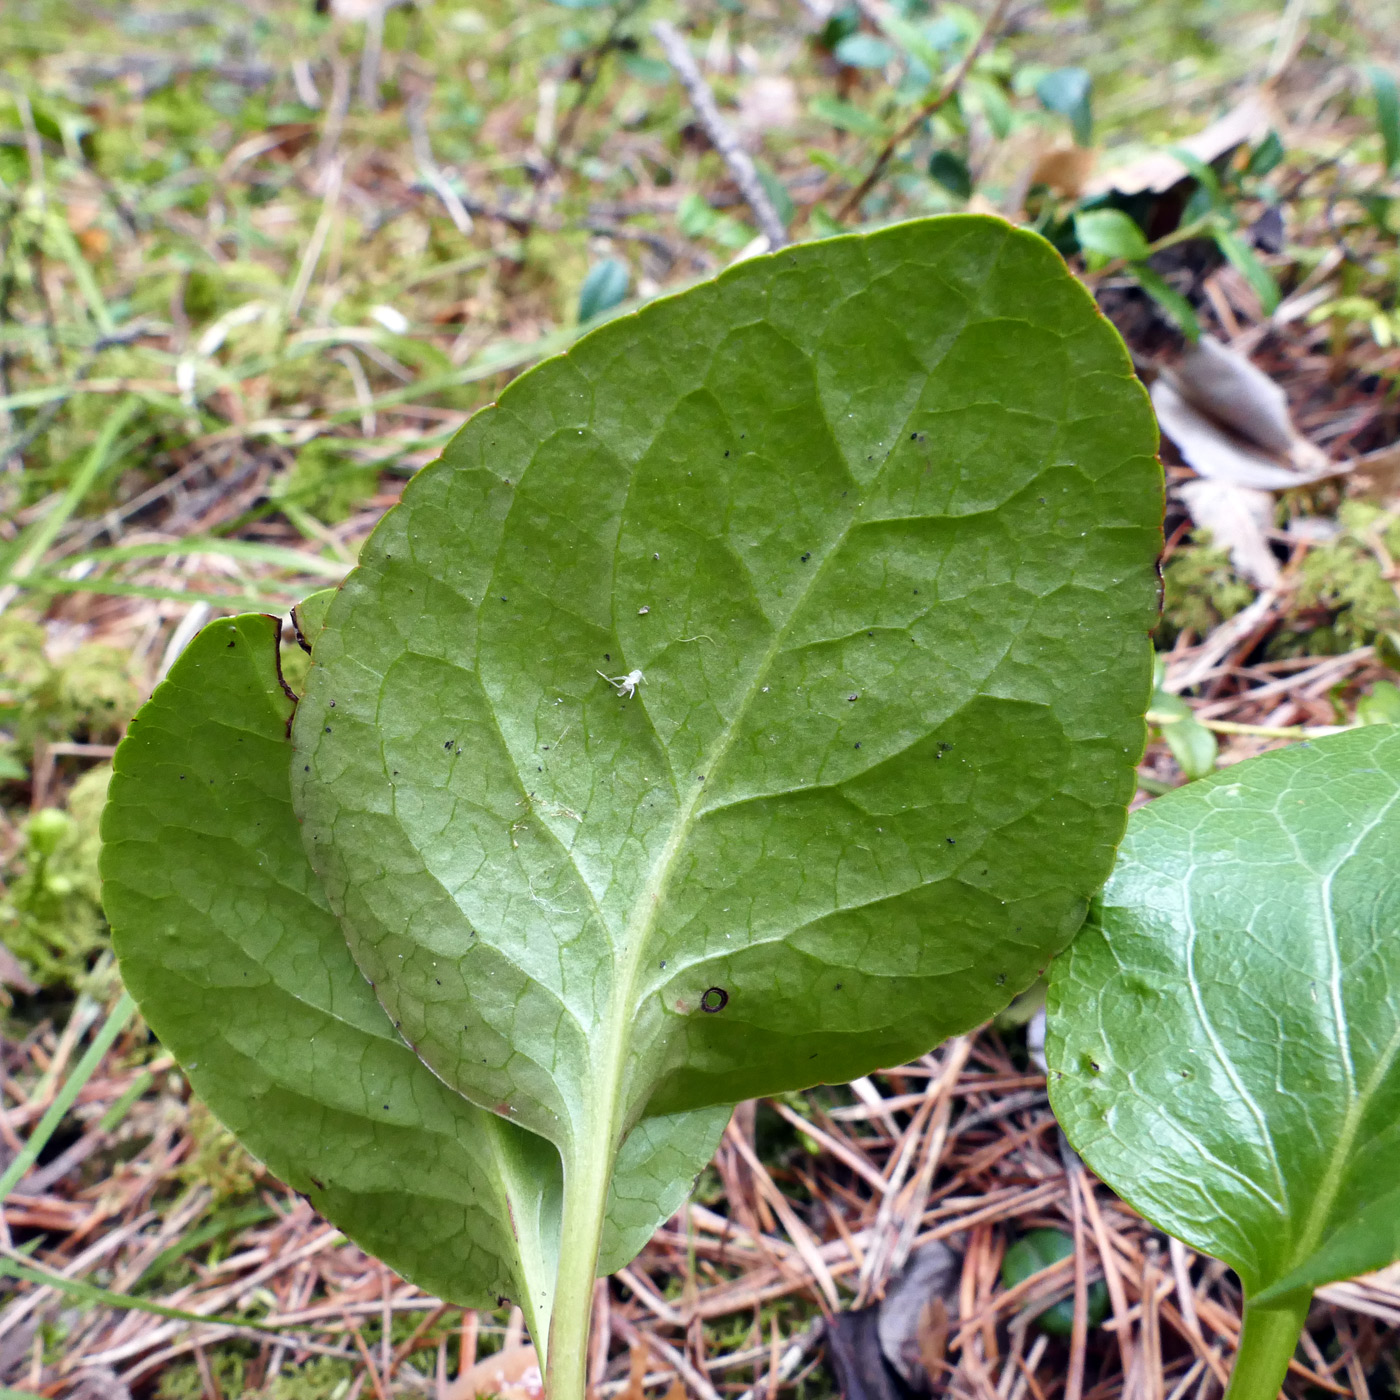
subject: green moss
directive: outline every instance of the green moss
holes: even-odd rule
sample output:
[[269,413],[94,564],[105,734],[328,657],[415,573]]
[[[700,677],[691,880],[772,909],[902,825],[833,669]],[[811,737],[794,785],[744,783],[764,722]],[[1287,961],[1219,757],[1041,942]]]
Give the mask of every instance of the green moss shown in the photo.
[[1277,655],[1341,653],[1372,643],[1380,633],[1400,631],[1400,598],[1385,574],[1374,545],[1378,542],[1393,559],[1400,551],[1400,523],[1386,516],[1378,507],[1354,500],[1343,505],[1337,518],[1341,528],[1334,540],[1310,549],[1299,570],[1299,585],[1288,622],[1271,644],[1270,652]]
[[67,813],[50,807],[33,815],[20,828],[25,841],[17,857],[5,865],[6,894],[0,900],[0,941],[21,960],[35,981],[46,986],[63,985],[75,990],[84,985],[98,955],[109,945],[100,903],[99,854],[99,821],[111,772],[109,764],[86,773],[71,792]]
[[180,1179],[188,1184],[208,1187],[214,1194],[214,1207],[228,1200],[251,1194],[263,1169],[201,1101],[192,1099],[188,1123],[193,1148],[177,1171]]
[[50,659],[45,631],[36,624],[12,617],[0,620],[0,727],[7,731],[18,755],[27,761],[37,742],[71,738],[107,743],[116,737],[120,726],[140,702],[140,692],[131,675],[129,655],[118,648],[99,643],[85,643],[56,661]]
[[1163,569],[1163,614],[1157,637],[1159,649],[1169,648],[1181,632],[1189,629],[1199,637],[1205,635],[1249,604],[1254,596],[1253,590],[1235,574],[1226,550],[1212,547],[1208,531],[1195,531],[1192,543],[1175,550]]

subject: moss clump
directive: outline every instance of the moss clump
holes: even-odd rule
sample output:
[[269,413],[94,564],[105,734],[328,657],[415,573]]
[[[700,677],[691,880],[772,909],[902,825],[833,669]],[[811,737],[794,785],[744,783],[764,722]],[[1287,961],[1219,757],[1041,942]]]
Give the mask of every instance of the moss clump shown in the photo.
[[1254,592],[1233,570],[1227,551],[1211,546],[1209,532],[1194,531],[1191,543],[1176,550],[1165,564],[1163,571],[1163,613],[1157,636],[1158,650],[1168,649],[1180,634],[1188,629],[1199,637],[1207,634],[1222,622],[1235,615],[1253,600]]
[[111,773],[110,765],[102,765],[83,776],[70,793],[67,812],[52,808],[35,813],[20,827],[25,843],[5,871],[6,894],[0,900],[0,940],[25,966],[34,981],[45,986],[63,985],[76,991],[83,986],[97,957],[108,945],[106,926],[101,910],[98,859],[100,848],[99,823]]
[[1326,655],[1343,653],[1374,642],[1381,633],[1400,633],[1400,599],[1392,582],[1386,578],[1377,547],[1392,558],[1400,554],[1400,521],[1375,506],[1353,500],[1342,505],[1338,517],[1340,530],[1332,540],[1310,549],[1300,565],[1298,586],[1289,620],[1270,644],[1270,653],[1279,656],[1302,654]]

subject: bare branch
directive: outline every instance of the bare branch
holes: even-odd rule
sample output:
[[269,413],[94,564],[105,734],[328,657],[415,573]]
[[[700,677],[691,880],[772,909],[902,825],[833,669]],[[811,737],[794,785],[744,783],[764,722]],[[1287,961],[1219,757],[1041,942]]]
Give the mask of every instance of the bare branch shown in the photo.
[[711,142],[726,163],[771,249],[783,247],[788,242],[786,230],[763,186],[753,162],[719,112],[713,94],[698,68],[683,36],[668,22],[656,21],[651,30],[662,46]]

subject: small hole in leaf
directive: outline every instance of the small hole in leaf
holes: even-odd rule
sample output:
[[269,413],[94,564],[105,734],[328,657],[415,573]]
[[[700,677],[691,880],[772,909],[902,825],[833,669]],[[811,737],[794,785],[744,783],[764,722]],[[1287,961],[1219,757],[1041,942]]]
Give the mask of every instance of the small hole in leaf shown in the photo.
[[701,1009],[707,1013],[713,1014],[719,1012],[726,1006],[729,999],[727,991],[718,987],[711,987],[704,992],[700,1001]]

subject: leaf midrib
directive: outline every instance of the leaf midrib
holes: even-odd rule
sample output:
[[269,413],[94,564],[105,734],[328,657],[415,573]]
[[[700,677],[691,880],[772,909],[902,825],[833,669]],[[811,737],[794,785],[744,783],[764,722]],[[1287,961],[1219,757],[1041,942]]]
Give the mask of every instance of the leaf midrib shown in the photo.
[[[1344,1179],[1346,1163],[1372,1099],[1400,1055],[1400,1026],[1396,1030],[1360,1091],[1354,1089],[1334,1148],[1327,1158],[1323,1176],[1304,1220],[1304,1226],[1283,1277],[1302,1266],[1316,1249]],[[1341,868],[1354,856],[1363,842],[1383,821],[1400,800],[1399,788],[1377,814],[1358,834],[1346,852],[1327,875],[1323,891],[1328,891]],[[1354,1073],[1349,1042],[1349,1023],[1340,1001],[1340,986],[1335,985],[1335,1002],[1338,1032],[1338,1047],[1347,1068],[1348,1086],[1354,1086]],[[1336,972],[1334,984],[1339,984],[1341,953],[1329,900],[1325,905],[1325,922],[1329,938],[1329,949]]]

